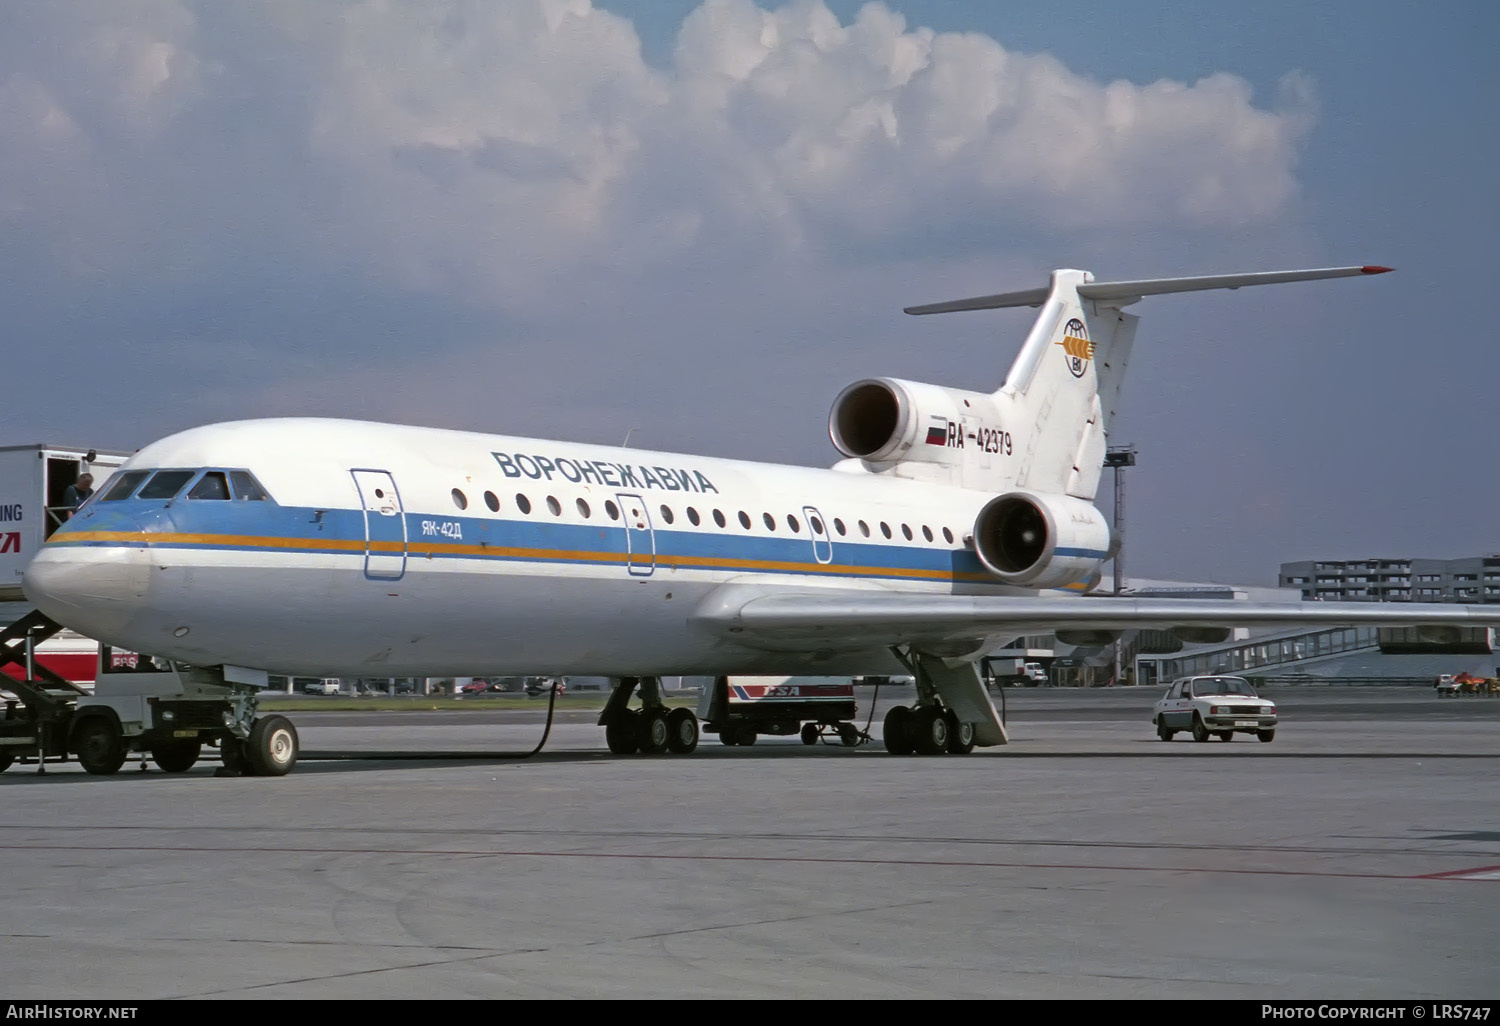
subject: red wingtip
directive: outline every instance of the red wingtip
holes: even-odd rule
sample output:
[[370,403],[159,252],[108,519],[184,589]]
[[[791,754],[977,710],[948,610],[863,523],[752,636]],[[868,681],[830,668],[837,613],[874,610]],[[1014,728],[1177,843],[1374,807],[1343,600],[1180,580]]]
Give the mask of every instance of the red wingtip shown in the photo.
[[1386,273],[1394,270],[1394,268],[1374,265],[1366,265],[1361,268],[1362,274],[1377,274]]

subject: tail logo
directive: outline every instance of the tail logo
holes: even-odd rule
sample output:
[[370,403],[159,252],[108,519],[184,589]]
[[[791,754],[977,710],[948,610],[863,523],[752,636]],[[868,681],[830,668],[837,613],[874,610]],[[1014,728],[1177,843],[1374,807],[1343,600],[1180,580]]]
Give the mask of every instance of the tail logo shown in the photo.
[[1070,372],[1075,378],[1081,378],[1086,370],[1093,355],[1093,345],[1089,340],[1086,327],[1080,318],[1072,318],[1065,325],[1063,338],[1055,344],[1062,347],[1065,361]]

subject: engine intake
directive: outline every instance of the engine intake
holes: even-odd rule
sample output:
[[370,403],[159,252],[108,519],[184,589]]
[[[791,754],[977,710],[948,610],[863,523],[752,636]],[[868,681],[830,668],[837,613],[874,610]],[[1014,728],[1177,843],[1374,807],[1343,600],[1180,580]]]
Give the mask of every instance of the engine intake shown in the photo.
[[1001,421],[992,395],[891,378],[873,378],[855,382],[837,396],[829,415],[829,435],[835,447],[844,455],[876,464],[906,462],[957,465],[967,449],[984,441],[970,442],[963,429],[966,417],[993,429]]
[[1090,579],[1109,556],[1110,530],[1093,504],[1070,496],[1017,491],[996,497],[984,506],[976,518],[973,536],[976,554],[988,571],[1003,583],[1040,588],[1058,587]]

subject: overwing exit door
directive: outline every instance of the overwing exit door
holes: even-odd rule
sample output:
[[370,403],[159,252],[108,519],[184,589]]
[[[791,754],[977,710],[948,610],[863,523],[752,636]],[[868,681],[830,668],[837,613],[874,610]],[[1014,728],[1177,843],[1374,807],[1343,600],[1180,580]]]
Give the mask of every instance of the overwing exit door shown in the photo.
[[399,580],[404,574],[407,550],[407,539],[404,512],[398,490],[391,474],[382,470],[350,469],[363,504],[366,545],[364,575],[368,578],[388,581]]

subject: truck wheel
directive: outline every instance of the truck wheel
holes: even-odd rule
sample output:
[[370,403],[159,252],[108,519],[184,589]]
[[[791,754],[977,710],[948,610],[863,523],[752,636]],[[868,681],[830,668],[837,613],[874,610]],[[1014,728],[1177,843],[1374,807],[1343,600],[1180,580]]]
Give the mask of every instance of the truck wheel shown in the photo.
[[735,728],[735,743],[739,746],[753,746],[756,742],[758,735],[756,731],[748,724],[743,724]]
[[74,740],[78,760],[87,773],[98,775],[112,775],[120,769],[127,756],[119,730],[112,722],[102,717],[92,717],[79,727]]
[[807,723],[802,726],[800,733],[801,740],[804,745],[812,746],[817,744],[820,736],[820,731],[819,726],[815,723]]
[[668,748],[674,754],[689,754],[695,750],[699,742],[700,730],[696,715],[688,708],[677,708],[668,713],[666,722],[668,731]]
[[152,746],[151,753],[153,760],[162,771],[170,773],[183,773],[190,769],[199,759],[201,752],[201,743],[195,739],[162,743]]
[[295,764],[298,753],[298,738],[294,725],[286,718],[278,714],[259,718],[254,721],[246,747],[248,760],[254,773],[259,776],[285,776]]

